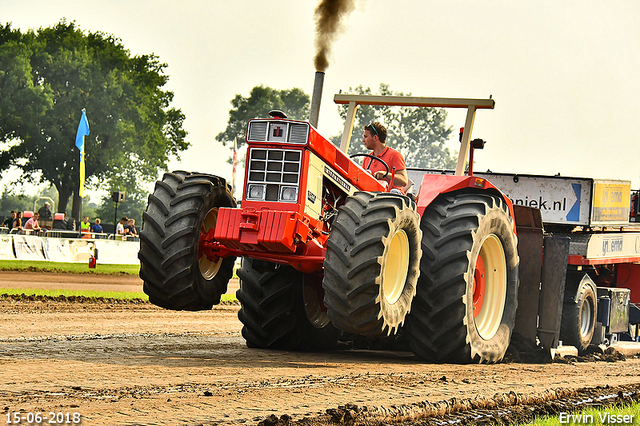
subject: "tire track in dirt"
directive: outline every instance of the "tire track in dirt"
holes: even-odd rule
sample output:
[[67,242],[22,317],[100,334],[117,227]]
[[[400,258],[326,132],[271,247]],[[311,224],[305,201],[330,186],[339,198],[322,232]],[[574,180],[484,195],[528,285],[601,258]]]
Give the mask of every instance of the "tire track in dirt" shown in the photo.
[[0,406],[6,412],[50,409],[81,412],[88,424],[253,424],[265,419],[282,418],[297,421],[305,417],[325,422],[328,409],[341,413],[337,407],[350,405],[368,413],[392,413],[393,407],[413,410],[454,399],[479,400],[513,392],[528,398],[555,389],[570,389],[607,384],[612,386],[631,385],[639,382],[640,361],[636,359],[612,363],[601,362],[560,364],[436,365],[422,363],[407,352],[348,350],[311,354],[248,349],[241,336],[241,325],[237,319],[238,306],[222,306],[206,312],[176,312],[163,310],[148,304],[128,304],[1,301],[0,306],[0,369],[4,373],[0,388]]
[[[597,362],[560,364],[510,364],[461,366],[424,364],[406,352],[349,350],[310,354],[248,349],[241,335],[241,325],[237,318],[238,306],[218,306],[206,312],[176,312],[163,310],[147,303],[84,302],[0,300],[0,369],[3,373],[0,383],[0,408],[4,412],[46,410],[80,412],[88,424],[242,424],[296,422],[306,417],[319,424],[339,420],[350,423],[349,410],[371,423],[392,414],[388,419],[401,420],[401,413],[436,406],[449,406],[467,398],[473,401],[491,400],[495,395],[517,394],[522,401],[544,395],[551,389],[574,389],[603,385],[618,386],[639,383],[640,360],[636,359],[612,363]],[[139,278],[85,274],[0,273],[0,287],[7,287],[6,282],[31,283],[81,288],[102,285],[111,290],[140,285]],[[237,288],[237,281],[231,283],[231,293]]]

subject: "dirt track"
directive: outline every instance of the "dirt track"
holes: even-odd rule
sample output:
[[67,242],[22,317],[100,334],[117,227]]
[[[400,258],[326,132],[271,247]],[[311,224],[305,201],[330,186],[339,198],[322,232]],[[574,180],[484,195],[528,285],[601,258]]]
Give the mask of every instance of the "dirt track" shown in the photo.
[[136,276],[127,275],[85,274],[73,274],[49,272],[36,273],[19,271],[0,271],[0,288],[56,289],[83,290],[109,291],[142,292],[142,282],[140,278]]
[[[408,353],[347,350],[321,354],[305,354],[247,349],[240,334],[241,325],[237,319],[238,306],[220,306],[211,311],[193,313],[165,311],[147,304],[64,303],[60,302],[19,302],[7,300],[0,302],[0,408],[4,412],[81,413],[83,424],[254,424],[272,415],[287,415],[294,421],[307,417],[316,418],[327,410],[348,404],[357,412],[367,408],[363,419],[384,419],[384,413],[402,412],[419,416],[432,404],[453,399],[475,398],[479,402],[500,394],[517,393],[522,401],[548,396],[550,390],[640,384],[640,360],[634,359],[614,363],[600,362],[561,364],[503,364],[484,366],[433,365],[421,363]],[[0,274],[0,287],[5,286]]]

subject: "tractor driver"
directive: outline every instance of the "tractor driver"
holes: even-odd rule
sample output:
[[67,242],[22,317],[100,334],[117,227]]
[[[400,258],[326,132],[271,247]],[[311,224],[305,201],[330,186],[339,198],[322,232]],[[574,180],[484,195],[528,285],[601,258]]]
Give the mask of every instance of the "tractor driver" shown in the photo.
[[385,162],[389,167],[389,172],[387,176],[383,177],[387,173],[386,169],[382,163],[370,158],[365,158],[363,162],[363,168],[371,172],[376,179],[385,181],[389,183],[392,173],[393,168],[395,167],[395,176],[392,188],[400,191],[404,194],[403,188],[407,185],[408,179],[405,162],[402,154],[393,148],[386,146],[386,141],[387,131],[384,125],[378,122],[372,122],[364,128],[363,142],[367,149],[373,150],[370,154],[379,158]]

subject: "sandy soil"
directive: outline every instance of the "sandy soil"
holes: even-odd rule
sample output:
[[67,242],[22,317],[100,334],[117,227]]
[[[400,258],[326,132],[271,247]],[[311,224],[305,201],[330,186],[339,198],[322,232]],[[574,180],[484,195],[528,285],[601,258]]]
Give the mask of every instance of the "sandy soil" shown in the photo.
[[[518,394],[521,401],[548,396],[551,390],[603,386],[640,385],[640,360],[636,358],[618,362],[474,365],[469,366],[424,364],[408,353],[348,350],[317,354],[308,354],[248,349],[240,335],[241,325],[237,318],[238,306],[220,306],[206,312],[180,312],[166,311],[148,304],[77,303],[57,302],[24,302],[0,300],[0,408],[2,416],[16,412],[79,413],[86,425],[221,424],[255,424],[271,415],[295,421],[307,417],[320,421],[318,416],[347,405],[360,413],[359,422],[384,419],[389,422],[396,413],[419,416],[438,402],[471,398],[477,401],[487,400],[498,394]],[[0,274],[0,287],[7,287],[7,282],[20,280],[12,275]],[[82,285],[77,275],[71,284]],[[31,277],[32,282],[50,280]]]

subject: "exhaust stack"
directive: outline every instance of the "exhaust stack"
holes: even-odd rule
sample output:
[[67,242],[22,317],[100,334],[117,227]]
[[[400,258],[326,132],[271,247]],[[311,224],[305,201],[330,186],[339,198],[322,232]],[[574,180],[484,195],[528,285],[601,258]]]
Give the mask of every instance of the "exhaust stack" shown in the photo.
[[323,88],[323,85],[325,73],[321,71],[316,71],[310,109],[310,116],[309,121],[312,126],[317,127],[318,123],[319,113]]

